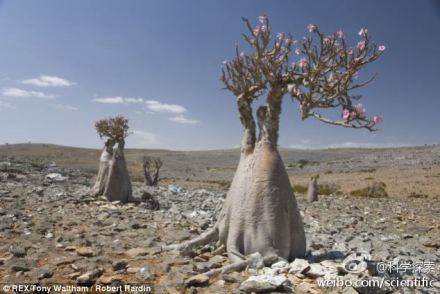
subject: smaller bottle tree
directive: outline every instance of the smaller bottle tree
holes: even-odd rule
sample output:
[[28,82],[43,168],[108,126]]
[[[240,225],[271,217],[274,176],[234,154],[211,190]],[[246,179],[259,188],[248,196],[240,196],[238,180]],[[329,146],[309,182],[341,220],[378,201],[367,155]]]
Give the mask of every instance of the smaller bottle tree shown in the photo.
[[159,182],[159,176],[160,168],[161,168],[163,164],[161,159],[159,158],[153,158],[148,156],[144,156],[142,160],[142,168],[144,172],[144,179],[145,185],[150,186],[157,186]]
[[122,116],[115,116],[117,117],[99,120],[94,124],[100,138],[106,140],[101,156],[100,161],[98,175],[95,184],[92,189],[92,194],[96,196],[101,195],[105,196],[109,201],[116,201],[127,202],[131,199],[132,193],[132,189],[124,154],[125,139],[130,133],[128,123],[128,119]]

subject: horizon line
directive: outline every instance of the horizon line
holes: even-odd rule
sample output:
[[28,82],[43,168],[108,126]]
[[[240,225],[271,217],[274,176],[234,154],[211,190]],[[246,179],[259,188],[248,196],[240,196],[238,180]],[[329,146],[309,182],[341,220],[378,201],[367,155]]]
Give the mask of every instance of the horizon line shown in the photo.
[[[440,143],[434,143],[430,144],[425,144],[421,145],[413,144],[406,144],[391,146],[346,146],[322,147],[318,147],[298,148],[294,147],[278,146],[280,151],[285,150],[312,151],[327,150],[360,149],[370,150],[373,149],[393,149],[410,148],[433,147],[440,146]],[[189,149],[183,150],[163,148],[156,148],[138,147],[133,148],[125,148],[125,150],[156,150],[178,152],[195,152],[218,151],[230,151],[239,150],[240,147],[223,148],[203,149]],[[84,149],[101,150],[102,148],[85,147],[77,146],[72,146],[64,145],[53,143],[29,142],[23,142],[19,143],[6,143],[0,144],[0,147],[4,147],[22,145],[47,145],[59,147],[70,148]]]

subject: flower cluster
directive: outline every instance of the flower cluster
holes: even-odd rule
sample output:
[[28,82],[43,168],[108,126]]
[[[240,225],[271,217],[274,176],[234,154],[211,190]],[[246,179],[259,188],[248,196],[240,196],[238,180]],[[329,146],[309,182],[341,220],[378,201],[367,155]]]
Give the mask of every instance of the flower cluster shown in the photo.
[[343,121],[348,121],[360,118],[364,118],[366,113],[366,111],[365,107],[361,104],[356,104],[351,111],[348,109],[344,109],[342,112],[342,118],[345,120]]
[[[268,18],[263,15],[258,18],[259,24],[254,27],[244,18],[250,32],[250,36],[244,35],[245,39],[255,52],[247,54],[238,50],[235,59],[223,65],[223,72],[222,79],[228,89],[239,95],[243,93],[250,93],[256,97],[266,90],[275,87],[287,90],[299,103],[303,119],[312,116],[324,122],[348,127],[374,129],[374,125],[383,121],[383,116],[366,117],[365,107],[361,104],[353,106],[353,102],[358,100],[362,97],[351,95],[351,90],[364,86],[372,80],[356,83],[359,79],[358,74],[363,67],[379,58],[386,48],[383,44],[378,46],[371,42],[367,28],[362,28],[357,34],[362,38],[351,48],[347,43],[344,32],[339,30],[329,35],[324,35],[316,24],[309,24],[306,29],[319,39],[310,36],[300,41],[293,39],[291,35],[279,31],[272,40]],[[342,121],[333,121],[325,118],[313,109],[326,109],[342,107]],[[291,53],[299,56],[294,59]]]
[[313,24],[309,24],[307,27],[309,32],[316,32],[317,30],[317,26]]
[[[351,110],[346,108],[342,110],[342,117],[345,122],[349,122],[356,119],[365,119],[366,114],[366,110],[364,106],[363,105],[359,103],[359,104],[355,105]],[[383,122],[384,118],[381,114],[377,116],[372,116],[374,117],[370,118],[370,122],[377,124]]]

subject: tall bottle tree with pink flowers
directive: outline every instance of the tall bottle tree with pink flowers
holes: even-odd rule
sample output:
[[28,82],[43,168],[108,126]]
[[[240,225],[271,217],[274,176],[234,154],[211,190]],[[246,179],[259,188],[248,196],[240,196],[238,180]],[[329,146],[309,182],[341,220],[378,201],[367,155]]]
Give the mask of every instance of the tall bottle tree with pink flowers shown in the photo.
[[[230,260],[239,263],[246,259],[246,255],[257,252],[265,256],[275,255],[289,260],[306,255],[306,241],[303,225],[291,184],[283,162],[278,151],[278,141],[279,121],[283,98],[290,96],[298,105],[302,120],[314,118],[326,123],[349,128],[360,128],[376,131],[376,125],[383,120],[382,116],[368,117],[364,107],[359,102],[361,96],[352,94],[353,90],[360,88],[372,81],[373,77],[363,82],[359,82],[358,74],[361,69],[381,56],[386,46],[373,44],[366,28],[359,31],[360,41],[353,47],[349,46],[341,30],[329,35],[324,34],[316,25],[310,24],[307,31],[312,35],[298,42],[290,34],[280,33],[273,37],[267,16],[260,16],[258,25],[254,28],[247,19],[243,19],[249,31],[244,37],[251,50],[248,54],[237,47],[235,56],[232,60],[224,62],[221,77],[226,89],[234,94],[244,131],[239,164],[222,210],[215,226],[200,237],[181,244],[168,246],[167,249],[182,249],[216,240],[225,246]],[[325,116],[322,111],[338,108],[341,118],[332,119]],[[265,97],[265,103],[257,109],[255,115],[252,106],[259,97]]]

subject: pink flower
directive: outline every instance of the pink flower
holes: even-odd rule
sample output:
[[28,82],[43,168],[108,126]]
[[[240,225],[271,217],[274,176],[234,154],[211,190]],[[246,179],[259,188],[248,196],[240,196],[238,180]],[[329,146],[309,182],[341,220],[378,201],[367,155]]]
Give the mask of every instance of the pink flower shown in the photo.
[[382,115],[378,115],[380,116],[374,116],[373,119],[372,119],[375,124],[379,124],[379,123],[383,122],[384,118]]
[[309,24],[307,27],[309,32],[315,32],[317,30],[317,26],[313,24]]
[[345,109],[342,111],[342,117],[344,120],[348,120],[348,119],[350,115],[350,114],[349,110]]
[[350,47],[347,51],[348,56],[349,55],[352,55],[353,53],[353,49],[351,48]]
[[378,51],[381,52],[385,51],[386,49],[387,48],[383,45],[381,45],[378,47]]
[[260,32],[260,28],[261,30],[260,26],[256,26],[253,31],[254,35],[258,36]]
[[301,48],[296,48],[295,50],[295,54],[299,55],[301,52]]
[[258,17],[259,22],[263,24],[264,23],[266,22],[267,18],[267,16],[266,15],[262,15]]
[[327,37],[323,39],[324,44],[328,45],[330,43],[330,39]]
[[277,34],[277,39],[280,40],[284,39],[285,34],[281,32],[280,32],[278,33]]
[[354,108],[358,115],[360,116],[364,115],[366,111],[365,107],[361,104],[358,104],[354,106]]
[[244,58],[245,57],[245,53],[243,51],[241,52],[240,52],[239,56],[240,58]]
[[344,34],[342,30],[340,30],[335,33],[336,37],[341,39],[342,38],[344,37]]
[[263,33],[268,31],[268,29],[266,25],[262,25],[264,26],[261,26],[261,30]]
[[361,41],[357,43],[357,48],[362,51],[364,49],[366,45],[365,41]]
[[359,36],[365,37],[367,35],[368,31],[369,30],[365,28],[361,28],[361,29],[358,33]]
[[298,65],[302,68],[308,65],[308,61],[304,58],[302,58],[298,63]]

